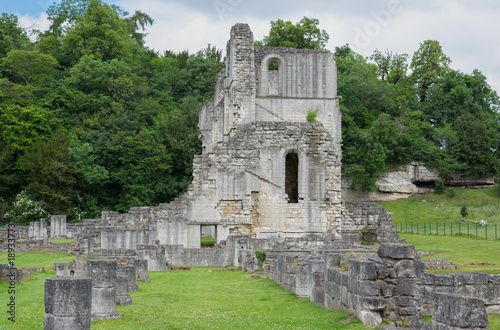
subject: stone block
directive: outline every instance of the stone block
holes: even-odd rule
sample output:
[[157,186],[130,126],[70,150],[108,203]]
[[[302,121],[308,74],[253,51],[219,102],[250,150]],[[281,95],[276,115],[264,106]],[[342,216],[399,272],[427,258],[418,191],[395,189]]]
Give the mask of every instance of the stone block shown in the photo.
[[384,309],[387,307],[387,303],[385,299],[381,298],[362,297],[360,300],[360,306],[358,306],[357,310],[375,311],[379,311]]
[[349,261],[348,276],[360,280],[376,280],[378,275],[377,272],[377,267],[375,263],[371,261],[366,258],[350,258]]
[[380,283],[369,281],[356,281],[354,287],[355,285],[355,289],[354,292],[355,292],[361,296],[379,296],[380,294],[380,290],[381,286]]
[[488,319],[484,303],[481,299],[473,298],[461,295],[434,292],[432,296],[432,316],[435,321],[446,324],[453,327],[464,328],[484,328],[488,326]]
[[384,297],[388,298],[393,296],[396,289],[396,286],[392,285],[384,285],[382,286],[381,287],[381,295]]
[[399,295],[408,296],[413,296],[417,295],[417,283],[416,285],[417,280],[416,279],[406,278],[399,278],[398,281],[397,287],[397,291]]
[[402,260],[398,262],[397,262],[395,266],[398,278],[415,278],[417,274],[416,275],[416,270],[415,263],[411,260]]
[[312,276],[312,284],[314,288],[323,287],[324,287],[325,279],[324,273],[313,273]]
[[377,264],[377,277],[382,280],[390,276],[390,272],[387,266],[382,264]]
[[394,310],[395,309],[399,306],[400,307],[414,307],[418,308],[422,305],[422,300],[419,298],[407,296],[396,296],[391,299],[391,308],[392,306]]
[[415,246],[407,244],[389,243],[384,243],[379,247],[378,254],[379,258],[402,259],[415,259]]
[[379,312],[367,311],[358,311],[357,314],[358,317],[365,326],[373,328],[378,327],[382,321],[382,319]]
[[103,320],[116,319],[120,318],[119,314],[116,311],[116,273],[117,265],[116,261],[90,260],[87,263],[87,269],[89,277],[92,277],[92,320]]
[[128,276],[126,275],[117,275],[116,278],[116,305],[120,306],[123,305],[127,305],[132,304],[132,299],[128,292]]
[[492,274],[488,276],[488,282],[491,284],[496,285],[500,285],[500,274]]
[[136,270],[135,266],[127,265],[118,265],[117,270],[117,275],[126,275],[128,280],[128,291],[130,292],[134,292],[139,291],[139,288],[136,282]]
[[139,259],[134,261],[134,265],[136,269],[136,281],[141,281],[150,283],[152,281],[151,280],[147,271],[148,269],[148,261],[146,260],[141,260]]
[[44,302],[46,314],[44,318],[44,329],[90,329],[91,323],[92,289],[92,278],[70,278],[56,277],[54,278],[47,278],[45,282],[45,291]]
[[400,316],[416,316],[420,313],[418,313],[418,308],[414,307],[402,307],[398,309],[398,312]]
[[454,284],[454,280],[452,276],[448,275],[440,275],[434,274],[433,279],[433,284],[436,286],[451,286]]
[[89,260],[87,264],[87,268],[88,276],[92,278],[93,283],[93,287],[115,287],[116,283],[116,277],[117,263],[116,261],[98,260]]
[[462,275],[464,279],[464,285],[485,285],[487,284],[489,279],[489,275],[485,273],[464,273],[460,275]]

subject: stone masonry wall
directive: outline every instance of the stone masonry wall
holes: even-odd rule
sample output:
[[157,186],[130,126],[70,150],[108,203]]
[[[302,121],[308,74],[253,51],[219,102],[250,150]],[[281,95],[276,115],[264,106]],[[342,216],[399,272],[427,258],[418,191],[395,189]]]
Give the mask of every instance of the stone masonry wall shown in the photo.
[[418,295],[417,284],[417,279],[423,276],[424,267],[419,258],[415,256],[415,251],[413,245],[386,243],[379,248],[377,256],[364,256],[348,258],[348,270],[340,267],[341,261],[341,255],[333,253],[320,256],[313,254],[291,254],[282,253],[277,255],[269,266],[269,276],[279,284],[301,296],[307,296],[316,304],[329,309],[342,310],[356,313],[365,325],[373,327],[380,325],[382,318],[388,318],[395,324],[400,321],[409,322],[416,328],[423,327],[423,320],[419,313],[421,301]]
[[432,293],[437,292],[462,295],[482,299],[488,313],[500,314],[500,274],[472,273],[456,273],[444,275],[426,273],[418,282],[418,289],[419,295],[422,299],[422,315],[431,315],[432,309]]

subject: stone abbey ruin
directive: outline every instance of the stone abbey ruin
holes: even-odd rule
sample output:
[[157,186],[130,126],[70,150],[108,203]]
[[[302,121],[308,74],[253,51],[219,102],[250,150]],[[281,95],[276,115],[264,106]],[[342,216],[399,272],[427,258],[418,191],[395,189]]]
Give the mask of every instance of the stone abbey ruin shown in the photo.
[[[75,237],[76,246],[60,245],[76,256],[76,263],[56,263],[57,279],[49,279],[46,285],[46,328],[57,328],[56,323],[90,328],[90,319],[106,319],[119,317],[114,304],[132,303],[127,291],[137,290],[136,280],[150,281],[147,271],[168,271],[174,266],[239,266],[246,272],[254,272],[259,265],[254,250],[264,250],[268,253],[263,268],[271,279],[302,297],[309,297],[314,303],[328,309],[343,310],[354,313],[368,326],[379,326],[384,318],[390,320],[393,326],[404,323],[414,328],[424,328],[422,315],[433,315],[434,322],[425,325],[426,329],[485,328],[488,324],[486,312],[500,313],[500,275],[474,274],[437,275],[425,273],[425,265],[416,254],[413,246],[401,242],[386,211],[373,203],[344,203],[341,194],[341,117],[336,82],[337,73],[334,56],[331,52],[280,48],[254,48],[253,34],[247,24],[238,24],[232,27],[227,47],[226,68],[219,74],[213,100],[201,108],[199,114],[199,135],[204,151],[194,159],[193,180],[186,193],[170,203],[157,206],[132,208],[128,213],[102,212],[101,219],[86,220],[80,224],[66,223],[65,216],[53,216],[49,231],[44,220],[31,224],[29,228],[18,228],[28,240],[24,247],[27,251],[53,248],[50,237]],[[214,248],[202,248],[201,236],[211,236],[217,240]],[[74,296],[82,296],[84,311],[72,310]],[[306,121],[307,113],[317,112],[316,122]],[[71,287],[75,294],[66,294],[57,287]],[[361,243],[382,243],[381,247]],[[112,261],[94,261],[90,259],[106,259]]]

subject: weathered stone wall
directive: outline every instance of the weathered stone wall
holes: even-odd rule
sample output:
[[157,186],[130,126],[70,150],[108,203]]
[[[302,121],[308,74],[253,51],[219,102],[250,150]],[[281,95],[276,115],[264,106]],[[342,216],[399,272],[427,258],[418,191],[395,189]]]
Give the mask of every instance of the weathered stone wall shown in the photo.
[[426,273],[418,282],[418,291],[422,301],[422,311],[423,315],[431,315],[432,309],[432,293],[439,292],[461,295],[482,299],[488,313],[500,314],[500,274],[472,273],[454,273],[446,275]]
[[358,232],[360,236],[359,239],[369,242],[393,242],[399,240],[399,236],[396,234],[393,222],[391,217],[384,208],[379,207],[376,203],[370,202],[358,202],[350,204],[346,204],[344,211],[342,226],[342,234],[354,234]]
[[66,215],[51,215],[50,234],[50,238],[63,239],[67,238],[67,233],[66,229],[67,223]]
[[43,218],[38,222],[30,222],[28,234],[28,238],[30,239],[37,240],[45,240],[49,237],[48,232],[48,228],[46,222],[44,218]]
[[403,319],[418,328],[423,326],[423,321],[419,313],[421,301],[418,295],[417,284],[417,279],[423,275],[424,269],[419,257],[415,257],[414,247],[406,244],[386,244],[381,245],[377,256],[370,256],[350,257],[348,263],[348,270],[340,267],[342,256],[336,253],[320,255],[309,253],[278,253],[268,267],[270,278],[285,288],[291,290],[300,296],[308,297],[316,304],[329,309],[342,310],[356,313],[365,325],[374,327],[380,325],[382,318],[388,318],[395,323]]
[[92,283],[92,279],[87,277],[79,278],[65,278],[60,277],[56,278],[47,278],[45,282],[45,287],[44,304],[46,313],[44,317],[44,329],[50,330],[63,329],[91,329]]
[[485,328],[489,325],[488,318],[484,303],[481,299],[473,298],[469,296],[451,294],[447,293],[432,293],[432,315],[433,319],[432,323],[426,323],[423,329],[430,330],[446,330],[469,329],[478,329]]

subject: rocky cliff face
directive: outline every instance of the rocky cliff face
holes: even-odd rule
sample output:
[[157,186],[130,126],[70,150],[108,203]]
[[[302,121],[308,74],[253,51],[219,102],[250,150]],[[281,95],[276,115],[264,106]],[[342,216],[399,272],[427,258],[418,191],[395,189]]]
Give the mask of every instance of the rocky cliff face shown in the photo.
[[[397,167],[389,170],[376,182],[377,190],[372,192],[355,191],[349,188],[350,182],[343,180],[342,185],[342,194],[343,198],[346,202],[369,201],[385,201],[408,197],[413,194],[419,194],[432,192],[436,180],[440,179],[438,173],[429,169],[417,162],[413,162],[407,165]],[[452,178],[444,180],[446,186],[457,187],[470,187],[468,188],[491,186],[495,184],[493,178],[485,178],[461,177],[455,174]]]

